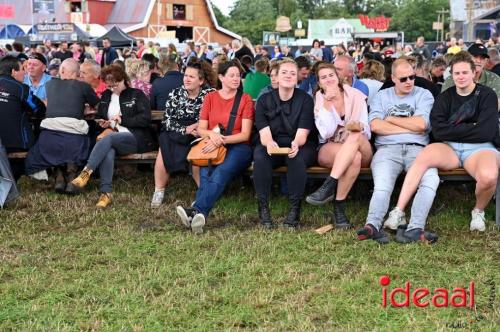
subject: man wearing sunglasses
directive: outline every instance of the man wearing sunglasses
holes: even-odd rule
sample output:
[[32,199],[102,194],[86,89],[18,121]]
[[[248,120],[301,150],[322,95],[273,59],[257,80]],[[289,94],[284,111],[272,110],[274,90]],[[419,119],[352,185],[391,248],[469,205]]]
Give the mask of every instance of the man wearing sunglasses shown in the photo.
[[[381,230],[384,218],[388,210],[390,199],[395,183],[401,172],[408,170],[418,154],[429,142],[429,116],[435,99],[428,90],[415,86],[415,71],[409,62],[403,59],[397,59],[392,66],[392,79],[394,87],[382,90],[376,94],[372,103],[369,118],[371,130],[375,135],[375,145],[377,150],[372,160],[371,167],[374,183],[374,191],[371,199],[365,227],[357,231],[359,240],[372,239],[380,243],[389,243],[389,237]],[[431,208],[439,180],[437,171],[434,167],[424,174],[411,209],[411,217],[408,229],[418,228],[423,230],[428,212]],[[398,226],[406,224],[404,212],[393,209],[384,224],[385,227],[395,230]]]

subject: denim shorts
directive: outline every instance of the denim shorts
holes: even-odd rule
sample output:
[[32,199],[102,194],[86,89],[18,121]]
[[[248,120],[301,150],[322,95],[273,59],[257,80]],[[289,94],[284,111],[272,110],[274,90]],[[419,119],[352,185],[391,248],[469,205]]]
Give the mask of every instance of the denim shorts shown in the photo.
[[445,143],[452,148],[459,159],[460,163],[460,167],[462,167],[466,159],[475,153],[481,151],[494,151],[496,156],[499,153],[495,146],[491,142],[483,143],[467,143],[449,142]]

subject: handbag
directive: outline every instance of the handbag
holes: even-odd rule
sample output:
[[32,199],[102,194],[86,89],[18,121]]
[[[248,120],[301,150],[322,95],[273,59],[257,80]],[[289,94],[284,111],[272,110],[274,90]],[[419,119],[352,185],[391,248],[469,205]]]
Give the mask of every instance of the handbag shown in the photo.
[[456,111],[452,113],[448,121],[452,125],[456,125],[467,122],[475,116],[477,107],[477,102],[480,91],[480,88],[478,87],[474,95],[474,97],[463,104]]
[[[206,137],[201,139],[196,140],[192,143],[196,143],[191,149],[188,154],[187,159],[191,164],[195,166],[206,167],[215,166],[223,163],[227,152],[227,147],[221,146],[209,153],[203,153],[202,150],[204,146],[208,143],[210,137]],[[233,130],[238,108],[241,100],[242,95],[242,91],[238,89],[232,108],[229,118],[228,123],[228,127],[225,133],[227,135],[231,135]],[[221,129],[217,126],[214,130],[216,129],[220,130]]]

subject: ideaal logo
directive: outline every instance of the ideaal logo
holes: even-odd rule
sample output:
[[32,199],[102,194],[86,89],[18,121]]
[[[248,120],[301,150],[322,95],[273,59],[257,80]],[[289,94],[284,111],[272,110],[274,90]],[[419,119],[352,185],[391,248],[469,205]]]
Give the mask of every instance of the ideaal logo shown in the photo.
[[[388,291],[387,286],[389,286],[391,281],[389,276],[382,276],[379,281],[382,288],[382,305],[385,309],[388,304],[393,307],[397,308],[408,307],[412,304],[417,307],[423,308],[425,307],[432,306],[439,308],[452,306],[457,308],[462,307],[474,308],[475,304],[475,285],[473,281],[470,282],[468,288],[461,288],[457,287],[450,291],[445,288],[435,288],[432,292],[430,289],[422,287],[412,289],[411,283],[408,280],[404,285],[404,287],[398,287]],[[404,299],[398,303],[395,296],[399,294],[403,294]]]
[[[496,295],[496,282],[492,279],[488,279],[480,284],[489,291],[487,297],[487,303],[476,303],[476,286],[473,280],[470,282],[467,288],[463,287],[458,287],[454,288],[450,291],[445,288],[435,288],[432,292],[430,289],[421,287],[413,289],[410,282],[406,282],[403,287],[397,287],[390,290],[387,289],[391,282],[389,276],[381,276],[379,282],[382,287],[382,305],[385,309],[389,305],[396,308],[408,307],[412,304],[417,307],[422,308],[432,306],[436,308],[450,307],[472,309],[474,313],[474,319],[467,321],[457,321],[445,323],[447,328],[458,329],[469,328],[475,322],[483,321],[487,316],[484,315],[494,310]],[[399,298],[400,302],[397,301],[396,296]]]

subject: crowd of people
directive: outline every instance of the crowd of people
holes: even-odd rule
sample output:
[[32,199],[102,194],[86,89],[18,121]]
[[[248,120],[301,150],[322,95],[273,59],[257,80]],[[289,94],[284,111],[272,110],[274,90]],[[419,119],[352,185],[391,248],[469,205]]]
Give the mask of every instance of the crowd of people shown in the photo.
[[[53,174],[55,192],[73,194],[80,193],[94,174],[100,177],[100,192],[97,207],[105,208],[112,203],[112,184],[115,156],[158,150],[154,170],[155,186],[151,202],[152,209],[162,205],[171,174],[190,173],[198,189],[191,205],[175,207],[181,222],[195,233],[202,233],[208,217],[229,182],[253,165],[253,177],[260,223],[265,228],[275,228],[269,205],[273,168],[288,166],[281,185],[289,200],[290,208],[284,222],[284,227],[295,228],[300,225],[301,205],[305,195],[308,167],[318,165],[331,169],[325,182],[305,199],[309,204],[320,205],[333,202],[332,224],[341,230],[353,227],[345,211],[345,201],[362,167],[371,167],[374,185],[365,226],[357,231],[358,240],[371,239],[383,244],[390,241],[383,228],[396,230],[396,242],[437,242],[437,234],[426,230],[426,221],[439,185],[438,171],[463,167],[476,181],[476,201],[471,214],[470,231],[484,231],[486,227],[484,210],[494,193],[498,175],[500,137],[499,133],[500,55],[496,41],[476,42],[468,47],[452,38],[447,48],[439,47],[431,53],[420,36],[414,47],[382,46],[378,43],[325,46],[324,42],[315,39],[309,51],[299,47],[294,53],[288,46],[276,46],[273,53],[260,45],[253,46],[248,39],[236,40],[215,51],[211,45],[187,43],[182,53],[171,43],[166,49],[139,39],[137,49],[114,49],[109,39],[104,39],[102,49],[83,43],[60,43],[57,47],[49,42],[26,49],[17,43],[6,47],[0,60],[0,142],[8,153],[27,151],[26,160],[10,159],[10,165],[15,180],[24,174],[40,179]],[[222,147],[226,148],[225,159],[217,165],[195,166],[186,161],[193,142],[203,137],[203,153],[210,153]],[[404,170],[406,174],[397,205],[387,214],[396,179]],[[151,128],[151,110],[162,110],[164,116],[159,134]],[[413,196],[411,215],[408,224],[404,210]]]

